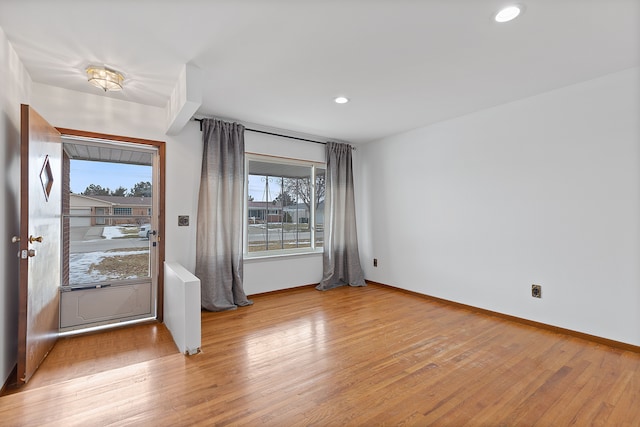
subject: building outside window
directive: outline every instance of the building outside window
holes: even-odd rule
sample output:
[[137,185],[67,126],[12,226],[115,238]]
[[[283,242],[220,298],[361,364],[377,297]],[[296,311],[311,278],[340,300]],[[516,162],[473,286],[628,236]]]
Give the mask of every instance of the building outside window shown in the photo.
[[324,232],[324,206],[325,166],[319,163],[297,160],[284,159],[267,156],[247,155],[247,190],[245,248],[247,254],[256,256],[283,253],[313,252],[322,249]]

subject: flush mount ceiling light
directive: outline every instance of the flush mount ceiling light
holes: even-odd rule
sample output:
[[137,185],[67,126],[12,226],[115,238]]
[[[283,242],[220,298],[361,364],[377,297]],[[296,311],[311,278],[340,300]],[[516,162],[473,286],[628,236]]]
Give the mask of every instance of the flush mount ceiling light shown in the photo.
[[521,7],[516,5],[512,5],[504,8],[499,11],[495,16],[495,20],[501,23],[510,21],[514,19],[521,14]]
[[345,104],[349,102],[349,99],[343,96],[339,96],[334,99],[334,102],[338,104]]
[[122,88],[124,77],[121,73],[104,67],[96,66],[89,66],[86,70],[88,82],[97,87],[105,91],[117,91],[122,90]]

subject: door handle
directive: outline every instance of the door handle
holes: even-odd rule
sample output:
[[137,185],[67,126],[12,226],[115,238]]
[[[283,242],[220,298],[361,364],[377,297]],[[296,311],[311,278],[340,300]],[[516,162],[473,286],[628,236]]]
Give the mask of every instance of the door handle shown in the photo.
[[43,237],[41,236],[35,237],[31,235],[30,235],[29,239],[29,243],[34,244],[32,243],[37,242],[41,243],[43,241]]
[[11,242],[13,243],[17,243],[21,241],[20,237],[16,236],[12,236]]

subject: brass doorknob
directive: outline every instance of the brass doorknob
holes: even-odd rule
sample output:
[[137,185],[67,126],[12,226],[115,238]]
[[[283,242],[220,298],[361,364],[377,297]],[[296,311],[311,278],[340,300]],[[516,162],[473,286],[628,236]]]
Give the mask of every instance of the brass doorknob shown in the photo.
[[31,235],[30,235],[29,239],[28,239],[31,244],[35,242],[37,242],[41,243],[43,240],[43,236],[35,237]]

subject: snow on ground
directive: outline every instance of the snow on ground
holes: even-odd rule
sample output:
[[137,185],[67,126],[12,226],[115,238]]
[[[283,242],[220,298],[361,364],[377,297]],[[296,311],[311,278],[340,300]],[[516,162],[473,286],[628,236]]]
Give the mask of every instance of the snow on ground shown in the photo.
[[102,236],[107,239],[117,238],[125,236],[123,232],[122,234],[122,227],[118,226],[105,226],[103,230]]
[[[91,265],[99,263],[105,258],[109,257],[142,254],[148,254],[149,250],[141,250],[139,251],[90,252],[84,253],[71,253],[69,261],[70,266],[69,281],[70,285],[74,285],[97,282],[118,278],[117,275],[108,276],[104,275],[97,271],[89,271]],[[110,228],[118,228],[116,227],[107,227]]]

